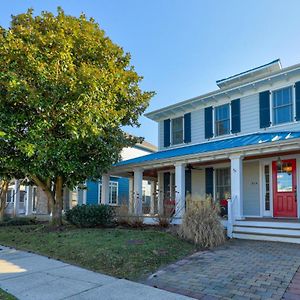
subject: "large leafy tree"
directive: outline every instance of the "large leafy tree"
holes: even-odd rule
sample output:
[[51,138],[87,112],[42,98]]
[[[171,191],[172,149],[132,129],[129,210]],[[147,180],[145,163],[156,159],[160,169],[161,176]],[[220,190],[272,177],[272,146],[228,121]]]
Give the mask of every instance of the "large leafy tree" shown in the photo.
[[78,18],[66,15],[60,7],[56,15],[45,11],[39,16],[34,16],[32,10],[12,17],[10,29],[0,29],[0,132],[26,160],[20,159],[18,169],[28,176],[45,191],[52,211],[52,222],[56,225],[61,225],[62,201],[62,190],[64,186],[72,187],[90,177],[98,178],[104,172],[108,171],[112,164],[118,161],[121,149],[137,142],[136,138],[126,135],[122,130],[123,125],[139,126],[138,118],[145,110],[153,93],[142,91],[139,86],[141,79],[130,62],[130,55],[109,39],[93,19],[87,19],[83,14]]
[[21,173],[20,165],[26,164],[26,156],[19,152],[10,141],[0,136],[0,154],[1,152],[0,161],[0,224],[4,218],[4,214],[6,206],[6,202],[9,185],[12,179],[18,179],[23,178],[24,180],[25,175]]

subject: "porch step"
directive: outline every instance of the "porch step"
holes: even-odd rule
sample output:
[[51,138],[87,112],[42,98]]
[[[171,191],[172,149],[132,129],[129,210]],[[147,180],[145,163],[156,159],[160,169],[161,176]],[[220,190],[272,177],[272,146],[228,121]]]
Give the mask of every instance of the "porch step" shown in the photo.
[[274,241],[294,243],[300,244],[300,224],[296,222],[271,222],[241,221],[237,221],[233,228],[233,238],[244,239],[259,240]]

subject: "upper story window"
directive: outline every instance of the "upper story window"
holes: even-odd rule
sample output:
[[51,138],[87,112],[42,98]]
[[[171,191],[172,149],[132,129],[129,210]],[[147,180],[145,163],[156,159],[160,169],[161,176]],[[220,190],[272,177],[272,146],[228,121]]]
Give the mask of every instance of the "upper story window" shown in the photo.
[[183,130],[183,117],[179,117],[171,120],[171,125],[172,125],[171,129],[172,135],[172,144],[174,145],[183,143],[183,139],[184,135]]
[[220,106],[215,107],[215,136],[218,136],[228,134],[230,133],[230,113],[229,104],[225,104]]
[[273,123],[274,125],[291,122],[293,121],[293,91],[292,86],[277,90],[272,92],[273,100]]

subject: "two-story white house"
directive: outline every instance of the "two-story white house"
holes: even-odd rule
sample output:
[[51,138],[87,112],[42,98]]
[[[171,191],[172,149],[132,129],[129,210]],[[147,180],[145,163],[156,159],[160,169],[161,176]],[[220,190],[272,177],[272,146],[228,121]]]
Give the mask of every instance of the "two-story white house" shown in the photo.
[[[228,200],[228,233],[229,237],[284,241],[300,243],[300,193],[299,189],[300,183],[300,64],[285,68],[281,67],[280,59],[267,64],[218,81],[217,82],[218,89],[203,95],[177,103],[149,113],[145,116],[158,123],[158,152],[118,163],[114,168],[112,174],[129,177],[130,183],[130,204],[136,213],[141,213],[142,178],[152,181],[152,206],[157,208],[157,212],[163,212],[165,202],[175,203],[176,217],[179,223],[185,209],[185,196],[188,191],[192,195],[211,195],[215,201]],[[102,191],[108,188],[103,186]]]

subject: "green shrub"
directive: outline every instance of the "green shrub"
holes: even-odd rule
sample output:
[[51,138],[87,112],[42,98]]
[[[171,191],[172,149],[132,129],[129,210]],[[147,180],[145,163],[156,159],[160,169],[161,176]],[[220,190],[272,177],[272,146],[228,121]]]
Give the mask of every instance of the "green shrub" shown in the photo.
[[30,225],[37,224],[37,222],[36,218],[28,217],[8,217],[6,216],[3,222],[0,223],[0,226],[17,226]]
[[220,221],[219,213],[220,209],[218,205],[214,204],[211,198],[202,199],[199,197],[187,197],[186,201],[187,205],[187,209],[184,215],[182,223],[179,229],[179,235],[183,238],[201,247],[207,248],[217,246],[225,242],[225,238],[224,229]]
[[101,204],[99,205],[79,205],[69,210],[65,213],[66,220],[70,223],[79,227],[90,227],[107,226],[112,225],[114,221],[115,215],[113,207],[106,205]]

